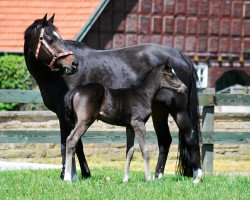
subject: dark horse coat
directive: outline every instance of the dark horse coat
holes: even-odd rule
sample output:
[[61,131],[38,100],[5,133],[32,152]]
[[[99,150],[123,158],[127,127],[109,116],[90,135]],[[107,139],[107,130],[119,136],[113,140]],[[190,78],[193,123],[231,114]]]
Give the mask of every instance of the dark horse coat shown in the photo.
[[[179,170],[182,175],[193,176],[193,170],[198,170],[200,166],[199,137],[198,102],[196,84],[196,74],[191,61],[178,50],[170,47],[152,44],[145,44],[125,48],[109,50],[101,50],[91,49],[83,43],[72,41],[65,41],[52,35],[55,29],[52,18],[48,21],[44,18],[34,22],[25,32],[24,54],[27,67],[30,72],[37,82],[41,92],[44,103],[50,110],[56,113],[59,119],[61,132],[61,141],[63,164],[65,163],[65,147],[66,139],[72,128],[65,122],[64,97],[68,90],[73,88],[80,84],[92,82],[97,82],[114,89],[119,88],[124,88],[138,85],[147,72],[158,65],[164,65],[169,58],[169,64],[174,70],[178,77],[188,88],[188,94],[180,96],[178,93],[165,89],[161,89],[156,96],[152,108],[152,117],[154,126],[158,140],[159,150],[159,157],[155,172],[156,177],[163,173],[170,145],[172,140],[167,123],[168,115],[171,114],[176,122],[179,129],[180,144],[179,147]],[[38,61],[35,57],[36,46],[38,42],[40,32],[43,27],[45,31],[45,39],[53,38],[52,46],[58,43],[65,46],[68,50],[73,51],[75,57],[79,64],[78,72],[72,75],[66,75],[58,71],[53,71],[38,59]],[[79,160],[83,176],[88,177],[90,173],[83,151],[82,141],[79,141],[76,148],[76,152]],[[127,127],[126,131],[128,135],[134,135],[134,131]],[[54,68],[58,68],[62,66],[57,61]]]

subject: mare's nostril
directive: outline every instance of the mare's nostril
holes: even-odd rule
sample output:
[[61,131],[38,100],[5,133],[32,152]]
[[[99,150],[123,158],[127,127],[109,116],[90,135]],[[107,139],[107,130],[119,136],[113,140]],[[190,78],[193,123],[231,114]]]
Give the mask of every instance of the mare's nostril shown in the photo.
[[73,61],[72,64],[73,66],[78,67],[78,62],[77,61]]

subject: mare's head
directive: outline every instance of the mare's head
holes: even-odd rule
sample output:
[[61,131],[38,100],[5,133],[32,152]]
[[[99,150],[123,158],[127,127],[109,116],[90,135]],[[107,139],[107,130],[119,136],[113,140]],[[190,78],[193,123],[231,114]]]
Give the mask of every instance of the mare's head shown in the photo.
[[68,74],[72,74],[77,71],[78,63],[72,51],[68,50],[61,37],[58,33],[57,28],[53,24],[54,19],[54,15],[47,21],[47,13],[42,19],[35,20],[33,24],[28,27],[25,32],[25,44],[28,49],[30,55],[30,52],[38,61],[51,68],[52,71],[64,70]]

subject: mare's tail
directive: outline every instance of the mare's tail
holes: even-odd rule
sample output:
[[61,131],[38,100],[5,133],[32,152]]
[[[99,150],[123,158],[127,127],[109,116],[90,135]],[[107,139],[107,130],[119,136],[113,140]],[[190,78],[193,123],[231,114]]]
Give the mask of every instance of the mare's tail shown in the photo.
[[[184,55],[180,52],[180,54],[189,67],[191,71],[190,82],[188,88],[188,112],[190,119],[192,123],[192,127],[193,131],[192,130],[191,137],[193,138],[195,145],[197,148],[199,158],[200,160],[200,150],[199,145],[201,133],[200,131],[199,114],[199,106],[197,89],[196,84],[198,77],[192,62],[188,57]],[[179,149],[178,161],[177,172],[185,176],[189,176],[189,177],[193,176],[193,169],[194,167],[192,163],[190,153],[183,136],[179,133],[179,145],[178,149]]]
[[74,110],[73,107],[73,98],[74,96],[77,92],[77,88],[75,88],[73,89],[68,91],[64,98],[65,112],[65,119],[67,124],[70,125],[71,131],[74,127],[75,125],[77,118],[76,120],[76,115]]

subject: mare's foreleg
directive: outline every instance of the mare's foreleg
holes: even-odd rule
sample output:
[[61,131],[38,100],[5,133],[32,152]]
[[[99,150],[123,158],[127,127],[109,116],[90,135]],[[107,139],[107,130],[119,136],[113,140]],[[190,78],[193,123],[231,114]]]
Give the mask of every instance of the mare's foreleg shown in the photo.
[[124,173],[123,182],[127,182],[129,179],[129,171],[131,160],[132,160],[135,149],[134,145],[134,141],[135,135],[134,131],[132,127],[126,127],[126,135],[127,141],[126,158],[126,165]]
[[136,136],[138,140],[139,145],[142,153],[143,159],[144,157],[145,172],[146,180],[149,181],[151,180],[150,168],[149,161],[149,151],[148,147],[146,143],[146,132],[145,123],[141,121],[137,120],[132,120],[131,125],[133,128]]
[[169,150],[172,140],[168,125],[168,116],[169,114],[164,105],[155,103],[152,107],[152,117],[154,128],[156,132],[158,143],[159,150],[159,154],[157,163],[155,171],[155,178],[160,179],[161,179],[164,173],[164,171],[169,151]]

